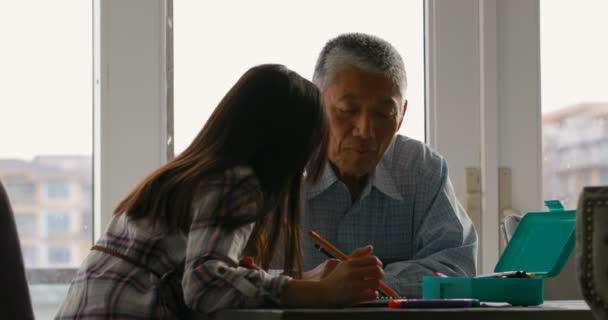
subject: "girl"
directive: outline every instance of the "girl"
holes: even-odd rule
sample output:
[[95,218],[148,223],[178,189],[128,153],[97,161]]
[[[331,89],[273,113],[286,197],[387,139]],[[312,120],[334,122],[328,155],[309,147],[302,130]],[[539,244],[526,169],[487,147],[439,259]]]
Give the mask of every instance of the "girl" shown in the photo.
[[[226,307],[289,306],[330,306],[350,304],[375,298],[377,285],[384,275],[377,257],[368,255],[340,263],[321,280],[302,280],[300,248],[300,189],[305,166],[307,179],[318,179],[324,165],[327,130],[326,119],[317,88],[313,84],[281,65],[261,65],[246,72],[225,96],[199,134],[184,152],[149,175],[119,203],[105,234],[99,239],[79,270],[57,315],[56,319],[113,319],[190,318],[207,315]],[[284,247],[284,275],[270,275],[266,271],[281,239]],[[262,268],[238,266],[245,256],[249,266],[258,265]]]

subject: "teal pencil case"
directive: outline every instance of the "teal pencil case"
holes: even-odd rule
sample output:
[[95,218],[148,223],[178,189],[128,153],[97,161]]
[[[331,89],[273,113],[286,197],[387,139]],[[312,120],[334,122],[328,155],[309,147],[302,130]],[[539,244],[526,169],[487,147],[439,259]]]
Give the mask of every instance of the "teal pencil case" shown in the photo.
[[549,208],[549,212],[531,212],[524,215],[518,226],[495,267],[494,272],[521,271],[534,274],[534,278],[490,278],[446,277],[424,276],[422,286],[424,299],[473,298],[486,302],[507,302],[515,306],[532,306],[542,304],[544,300],[544,278],[558,276],[575,246],[575,210],[565,210],[558,200],[544,201]]

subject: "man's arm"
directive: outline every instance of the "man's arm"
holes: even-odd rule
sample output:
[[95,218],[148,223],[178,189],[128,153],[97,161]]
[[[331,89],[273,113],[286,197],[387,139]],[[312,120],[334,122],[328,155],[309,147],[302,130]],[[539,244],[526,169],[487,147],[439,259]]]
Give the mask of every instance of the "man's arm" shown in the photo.
[[[407,297],[420,297],[422,293],[421,285],[423,276],[432,275],[436,272],[440,272],[450,276],[474,276],[476,272],[477,242],[477,235],[473,224],[457,199],[447,173],[447,163],[442,158],[441,165],[441,172],[437,178],[425,180],[428,184],[420,189],[430,197],[416,213],[421,216],[415,229],[413,250],[414,248],[413,260],[390,263],[385,266],[385,283]],[[434,179],[438,183],[432,183]]]

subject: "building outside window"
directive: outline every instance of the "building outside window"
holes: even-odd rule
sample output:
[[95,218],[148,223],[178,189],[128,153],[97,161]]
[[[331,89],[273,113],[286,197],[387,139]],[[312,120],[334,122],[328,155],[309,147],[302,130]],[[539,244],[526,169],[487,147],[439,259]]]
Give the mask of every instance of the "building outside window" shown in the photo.
[[[8,176],[3,179],[3,184],[4,184],[8,194],[10,195],[10,200],[13,205],[26,205],[35,203],[37,200],[37,189],[36,184],[28,180],[26,176],[18,177],[12,176]],[[17,162],[15,161],[5,161],[5,166],[7,167],[11,166]]]
[[59,200],[64,200],[69,199],[70,195],[70,184],[66,181],[50,181],[46,183],[46,194],[48,199]]
[[72,251],[69,247],[59,246],[49,246],[48,251],[48,259],[49,265],[70,265],[72,262]]
[[15,221],[19,234],[23,236],[32,236],[37,234],[39,229],[38,224],[38,214],[25,212],[21,213],[15,215]]
[[[54,1],[32,0],[2,2],[3,17],[0,21],[3,42],[7,44],[0,52],[2,111],[0,118],[0,180],[7,190],[16,219],[22,251],[27,272],[35,274],[39,282],[30,282],[30,291],[36,320],[52,319],[58,306],[65,296],[71,276],[61,276],[63,268],[75,270],[89,251],[93,239],[92,217],[83,217],[93,214],[92,194],[93,106],[93,1],[72,0]],[[48,239],[44,233],[47,227],[51,230],[70,230]],[[71,216],[46,217],[48,212],[69,212]]]
[[25,265],[28,266],[36,265],[38,264],[39,256],[38,258],[39,251],[38,247],[33,245],[23,245],[21,249],[22,249],[22,254]]
[[46,216],[46,226],[48,234],[69,233],[71,230],[71,214],[64,212],[49,212]]
[[542,112],[543,166],[543,199],[560,199],[568,209],[575,208],[581,191],[586,186],[608,184],[608,134],[608,92],[605,79],[608,72],[608,45],[596,37],[596,30],[608,30],[608,21],[604,16],[608,9],[608,2],[601,0],[583,0],[574,2],[563,0],[540,1]]

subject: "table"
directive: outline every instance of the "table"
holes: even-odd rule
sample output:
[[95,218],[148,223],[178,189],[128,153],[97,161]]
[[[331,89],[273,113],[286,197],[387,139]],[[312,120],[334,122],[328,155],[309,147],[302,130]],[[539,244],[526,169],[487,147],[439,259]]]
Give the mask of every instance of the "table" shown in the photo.
[[581,300],[573,300],[571,301],[546,301],[542,306],[528,307],[489,307],[446,309],[400,309],[378,308],[352,308],[330,309],[230,309],[221,311],[213,318],[219,320],[229,320],[236,319],[255,320],[262,319],[266,320],[293,319],[358,319],[363,320],[374,319],[383,319],[431,320],[440,319],[457,320],[482,319],[503,320],[507,319],[524,320],[530,319],[539,320],[594,320],[593,316],[587,304]]

